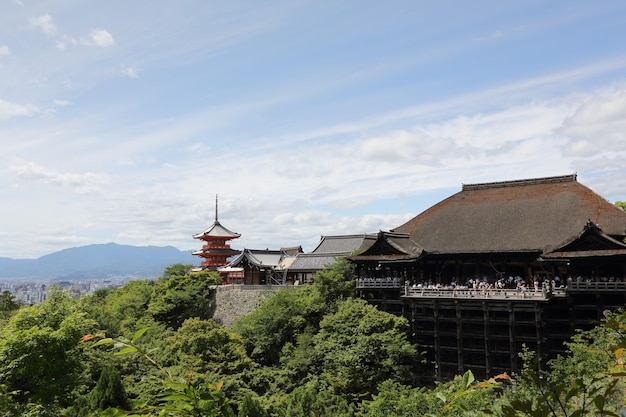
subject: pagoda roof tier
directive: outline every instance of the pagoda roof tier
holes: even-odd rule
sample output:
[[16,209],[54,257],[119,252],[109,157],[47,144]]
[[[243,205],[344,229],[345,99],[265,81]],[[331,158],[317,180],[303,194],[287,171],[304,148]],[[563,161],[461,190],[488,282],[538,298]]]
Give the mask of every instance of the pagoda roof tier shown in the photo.
[[197,234],[192,237],[195,239],[209,239],[214,238],[227,239],[225,240],[239,238],[241,235],[238,233],[233,232],[228,229],[220,224],[216,219],[212,226],[207,229],[203,232]]
[[229,248],[210,248],[208,249],[203,249],[192,252],[192,255],[199,256],[221,256],[228,257],[236,255],[240,255],[241,251]]

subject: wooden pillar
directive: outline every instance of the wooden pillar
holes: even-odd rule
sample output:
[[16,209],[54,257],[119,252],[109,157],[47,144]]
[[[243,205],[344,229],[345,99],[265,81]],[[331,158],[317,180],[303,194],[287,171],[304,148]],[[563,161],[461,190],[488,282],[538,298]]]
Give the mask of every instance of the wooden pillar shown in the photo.
[[463,343],[462,334],[463,336],[462,323],[463,323],[462,316],[461,307],[458,301],[455,300],[456,314],[456,322],[457,344],[457,362],[458,372],[463,375],[464,371],[463,347]]
[[437,300],[433,300],[433,336],[434,342],[435,362],[435,366],[436,380],[440,382],[442,381],[441,370],[441,348],[439,329],[439,308]]
[[489,307],[486,301],[482,301],[483,313],[483,319],[484,345],[485,365],[485,369],[486,375],[484,376],[487,380],[489,378],[491,373],[490,352],[490,343],[489,320]]
[[515,321],[515,314],[513,306],[513,303],[509,302],[508,304],[509,322],[509,344],[510,366],[511,372],[517,372],[517,354],[518,354],[516,346]]
[[535,317],[536,339],[536,349],[538,368],[538,370],[541,374],[543,366],[543,336],[542,313],[541,305],[537,302],[534,303]]

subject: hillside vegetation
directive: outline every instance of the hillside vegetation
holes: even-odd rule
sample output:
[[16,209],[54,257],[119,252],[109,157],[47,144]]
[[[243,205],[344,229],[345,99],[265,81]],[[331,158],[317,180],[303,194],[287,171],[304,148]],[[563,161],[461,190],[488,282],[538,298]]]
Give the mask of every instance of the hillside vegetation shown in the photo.
[[217,273],[186,274],[189,265],[177,264],[168,267],[158,280],[133,281],[118,290],[100,290],[89,296],[74,300],[61,291],[54,291],[45,303],[30,307],[18,306],[7,292],[0,299],[0,416],[145,416],[332,417],[488,416],[617,416],[625,407],[626,313],[607,314],[607,320],[592,331],[578,333],[570,342],[564,355],[550,362],[550,368],[537,373],[533,352],[524,352],[525,367],[519,375],[502,374],[485,381],[476,381],[470,372],[442,384],[427,387],[424,382],[432,379],[422,355],[407,339],[408,320],[381,311],[354,296],[354,273],[348,261],[339,261],[316,275],[314,284],[272,292],[240,292],[234,289],[223,289],[216,295]]

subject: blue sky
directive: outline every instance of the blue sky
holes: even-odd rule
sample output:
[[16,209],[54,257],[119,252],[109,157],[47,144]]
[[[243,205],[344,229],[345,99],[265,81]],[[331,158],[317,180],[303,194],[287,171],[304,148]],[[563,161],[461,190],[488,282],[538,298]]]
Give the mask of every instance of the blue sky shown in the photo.
[[95,243],[171,246],[186,250],[201,246],[190,237],[213,223],[215,197],[218,193],[220,223],[243,236],[232,247],[258,249],[300,245],[312,251],[322,235],[365,233],[394,228],[467,184],[578,173],[578,180],[612,202],[626,199],[626,3],[622,1],[341,1],[151,1],[5,0],[0,6],[0,257],[34,258],[61,249]]

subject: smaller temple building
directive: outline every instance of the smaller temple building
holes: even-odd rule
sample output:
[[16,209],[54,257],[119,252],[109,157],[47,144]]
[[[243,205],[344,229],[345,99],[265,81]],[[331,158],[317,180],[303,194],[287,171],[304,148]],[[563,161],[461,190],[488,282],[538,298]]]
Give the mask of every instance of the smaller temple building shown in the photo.
[[227,265],[218,269],[223,278],[223,283],[253,285],[284,285],[293,284],[293,281],[288,273],[288,267],[298,254],[302,253],[302,248],[300,246],[289,248],[282,248],[278,250],[274,250],[266,249],[262,250],[254,249],[245,249],[234,259]]
[[313,277],[315,273],[324,269],[327,265],[331,264],[340,258],[344,258],[353,254],[362,252],[371,246],[376,240],[377,236],[374,234],[356,234],[349,235],[322,236],[320,242],[311,253],[298,253],[294,260],[288,267],[289,275],[294,282],[303,283],[309,283],[313,281]]

